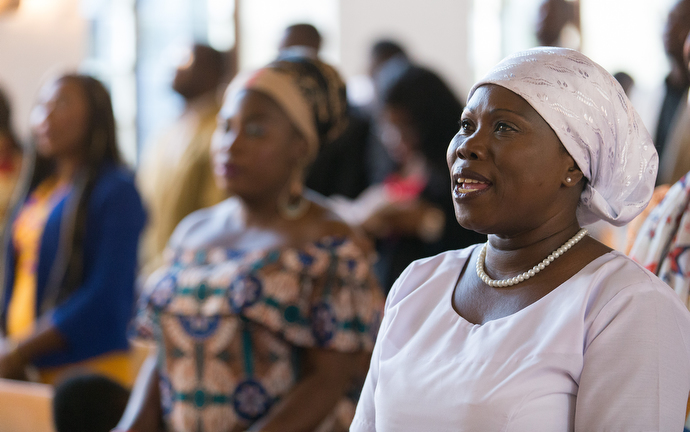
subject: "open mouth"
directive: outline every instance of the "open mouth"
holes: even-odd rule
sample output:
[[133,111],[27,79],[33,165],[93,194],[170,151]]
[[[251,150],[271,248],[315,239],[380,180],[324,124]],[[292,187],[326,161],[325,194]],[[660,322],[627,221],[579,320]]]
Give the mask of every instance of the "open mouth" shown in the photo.
[[483,191],[487,189],[490,185],[490,183],[472,179],[460,177],[456,181],[456,185],[455,189],[456,193],[461,194],[468,194]]

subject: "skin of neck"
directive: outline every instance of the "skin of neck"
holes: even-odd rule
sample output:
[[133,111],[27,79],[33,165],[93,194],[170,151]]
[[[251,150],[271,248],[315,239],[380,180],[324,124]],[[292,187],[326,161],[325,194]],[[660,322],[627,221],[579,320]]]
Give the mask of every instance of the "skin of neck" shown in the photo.
[[672,67],[671,71],[668,76],[669,83],[675,87],[680,88],[686,87],[690,83],[690,79],[687,72],[684,67],[676,65],[676,62],[672,62]]
[[277,192],[260,194],[256,197],[246,197],[238,196],[244,211],[244,222],[246,227],[267,227],[274,226],[283,220],[278,210],[279,202],[282,195],[287,193],[287,184]]
[[13,145],[9,135],[0,131],[0,157],[10,157],[14,155],[14,154],[18,152],[16,148]]
[[205,99],[210,98],[215,96],[215,87],[204,92],[195,95],[190,97],[183,97],[185,102],[185,110],[189,110],[200,101]]
[[57,178],[60,183],[71,183],[79,170],[86,164],[85,157],[78,155],[71,155],[67,156],[56,157],[56,174]]
[[489,269],[494,278],[502,278],[512,276],[523,272],[540,262],[555,250],[559,248],[579,231],[580,227],[575,215],[576,206],[567,206],[537,227],[529,229],[512,236],[489,235],[487,251],[485,261],[485,268]]

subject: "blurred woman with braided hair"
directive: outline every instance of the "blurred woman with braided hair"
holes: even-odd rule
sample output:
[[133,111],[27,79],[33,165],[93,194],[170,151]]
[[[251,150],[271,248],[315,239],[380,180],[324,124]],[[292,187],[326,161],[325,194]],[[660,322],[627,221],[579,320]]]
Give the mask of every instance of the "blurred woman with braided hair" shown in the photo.
[[65,372],[65,367],[84,367],[126,382],[131,373],[128,369],[126,327],[132,312],[137,247],[145,216],[131,173],[123,167],[117,149],[114,118],[109,93],[98,80],[84,75],[65,75],[43,87],[31,117],[36,151],[27,156],[33,169],[27,176],[24,195],[13,213],[4,237],[3,283],[0,287],[0,320],[3,336],[0,352],[0,377],[25,379],[28,366],[36,366],[43,381],[52,382]]

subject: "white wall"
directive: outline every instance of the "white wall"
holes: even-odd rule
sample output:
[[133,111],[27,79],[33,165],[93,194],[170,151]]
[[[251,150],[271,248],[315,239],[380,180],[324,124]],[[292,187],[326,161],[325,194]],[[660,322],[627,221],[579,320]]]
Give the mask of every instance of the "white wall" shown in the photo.
[[[245,37],[251,37],[255,44],[264,45],[261,55],[248,49],[243,54],[244,66],[256,66],[271,59],[284,25],[297,21],[316,21],[325,38],[324,57],[339,66],[346,78],[365,73],[369,48],[374,41],[382,37],[395,38],[405,45],[413,59],[438,71],[463,99],[473,80],[472,69],[468,61],[468,30],[472,0],[311,0],[288,6],[283,0],[278,1],[282,6],[278,7],[269,0],[245,0],[243,14],[253,15],[257,9],[265,13],[260,25],[248,31]],[[28,136],[28,116],[40,85],[48,74],[76,69],[85,57],[88,44],[88,28],[80,13],[81,0],[22,0],[20,10],[0,17],[0,86],[7,91],[14,105],[14,121],[22,137]],[[278,23],[265,18],[266,10],[271,10],[280,18]]]
[[651,87],[659,86],[669,71],[669,64],[665,53],[661,36],[668,16],[668,12],[677,0],[656,0],[652,2],[645,0],[581,0],[581,10],[583,31],[586,35],[583,39],[583,52],[611,72],[626,71],[636,80],[636,86]]
[[[260,68],[276,58],[278,51],[278,46],[287,26],[298,23],[310,23],[318,29],[322,36],[323,42],[320,54],[325,61],[334,64],[339,64],[339,51],[340,31],[338,15],[338,0],[301,0],[297,1],[275,0],[239,0],[240,26],[241,31],[240,44],[240,66],[243,70]],[[341,0],[342,4],[350,0]]]
[[391,38],[398,41],[406,47],[410,56],[416,61],[437,71],[456,92],[460,100],[464,99],[473,82],[472,68],[468,61],[469,57],[469,27],[472,4],[472,0],[340,0],[341,19],[340,64],[343,74],[348,77],[366,73],[369,49],[376,40],[382,38]]
[[0,16],[0,85],[8,94],[13,104],[14,123],[19,134],[25,139],[28,135],[28,125],[29,113],[39,88],[46,76],[68,70],[76,70],[85,54],[87,40],[85,23],[79,13],[79,0],[22,0],[19,10]]

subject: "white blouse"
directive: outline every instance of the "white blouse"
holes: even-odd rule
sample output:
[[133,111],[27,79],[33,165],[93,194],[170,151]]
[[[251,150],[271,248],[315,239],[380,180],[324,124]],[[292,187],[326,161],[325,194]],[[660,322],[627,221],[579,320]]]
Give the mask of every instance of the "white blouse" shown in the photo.
[[472,251],[472,247],[414,262],[404,271],[391,290],[366,381],[350,432],[481,431],[545,432],[554,431],[682,431],[690,385],[690,314],[671,289],[649,272],[622,254],[614,251],[597,258],[570,279],[539,300],[514,314],[479,325],[470,323],[456,313],[451,304],[454,288],[460,272]]

